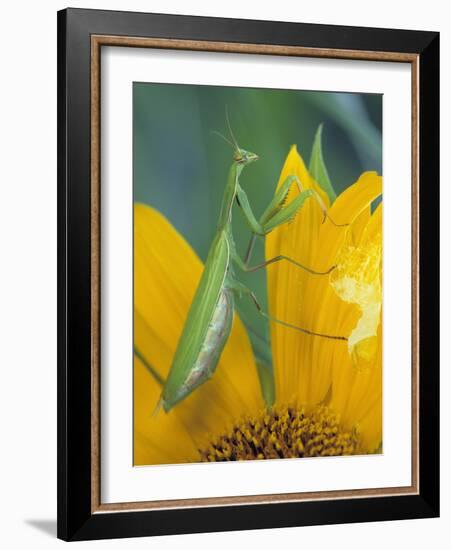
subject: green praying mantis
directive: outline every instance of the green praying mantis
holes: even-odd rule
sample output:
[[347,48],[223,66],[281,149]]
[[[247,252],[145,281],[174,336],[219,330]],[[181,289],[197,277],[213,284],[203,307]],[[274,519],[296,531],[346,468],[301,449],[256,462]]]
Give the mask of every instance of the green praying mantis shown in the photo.
[[[302,207],[306,200],[310,198],[317,200],[323,212],[323,224],[328,215],[320,196],[313,189],[303,189],[300,180],[294,175],[290,175],[283,182],[259,219],[253,213],[246,193],[240,185],[240,177],[245,167],[258,160],[258,155],[239,147],[227,119],[232,142],[223,137],[234,149],[233,160],[229,170],[215,236],[211,244],[203,272],[193,299],[181,334],[167,379],[162,382],[163,388],[156,410],[162,408],[166,413],[213,376],[226,343],[230,335],[235,308],[234,296],[249,296],[262,316],[270,321],[312,336],[345,341],[345,337],[318,333],[273,317],[262,309],[254,293],[236,278],[235,269],[245,272],[252,272],[277,262],[286,261],[314,275],[328,275],[335,266],[324,272],[315,271],[284,255],[280,255],[253,266],[249,264],[256,238],[265,236],[278,227],[290,221]],[[240,208],[244,215],[252,235],[244,260],[238,255],[232,232],[232,208],[235,203]],[[292,186],[296,184],[299,194],[288,204],[284,203]]]

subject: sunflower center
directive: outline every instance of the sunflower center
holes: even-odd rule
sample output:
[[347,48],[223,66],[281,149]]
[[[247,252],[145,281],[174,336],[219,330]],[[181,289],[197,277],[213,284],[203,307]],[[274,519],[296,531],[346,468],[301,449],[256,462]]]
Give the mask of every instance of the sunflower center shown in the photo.
[[293,407],[284,407],[264,412],[260,417],[244,419],[235,425],[230,432],[222,435],[208,444],[205,449],[199,450],[203,462],[211,462],[262,459],[292,458],[349,455],[358,454],[361,450],[358,434],[354,431],[347,431],[341,427],[335,414],[328,408],[323,405],[307,413],[304,409],[297,409]]

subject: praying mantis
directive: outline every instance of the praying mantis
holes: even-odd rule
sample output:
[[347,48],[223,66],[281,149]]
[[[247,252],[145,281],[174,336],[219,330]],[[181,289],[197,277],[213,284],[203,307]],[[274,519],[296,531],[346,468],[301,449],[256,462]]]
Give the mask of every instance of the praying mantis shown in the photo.
[[[156,410],[162,408],[167,413],[209,379],[213,376],[230,333],[235,309],[234,300],[236,296],[248,296],[253,302],[260,314],[270,321],[309,335],[338,340],[346,340],[345,337],[317,333],[273,317],[262,309],[253,291],[237,280],[235,271],[252,272],[277,262],[286,261],[314,275],[328,275],[335,266],[324,272],[315,271],[284,255],[280,255],[253,266],[249,265],[255,239],[259,236],[263,237],[278,227],[290,221],[302,207],[307,199],[314,198],[322,208],[324,222],[327,216],[326,209],[318,194],[313,189],[303,189],[300,180],[294,175],[287,176],[258,220],[253,212],[246,193],[240,185],[240,177],[245,167],[258,160],[258,155],[239,147],[228,122],[230,135],[233,143],[226,139],[234,149],[233,160],[229,170],[216,231],[208,253],[206,262],[179,339],[167,379],[163,383],[163,388]],[[241,258],[237,251],[232,232],[232,208],[235,203],[241,209],[252,235],[245,257]],[[296,185],[299,193],[289,204],[285,202],[292,185]]]

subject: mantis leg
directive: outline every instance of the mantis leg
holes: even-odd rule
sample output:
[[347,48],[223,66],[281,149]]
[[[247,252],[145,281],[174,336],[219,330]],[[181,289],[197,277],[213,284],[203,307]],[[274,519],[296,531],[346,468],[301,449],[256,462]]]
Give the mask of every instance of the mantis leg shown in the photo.
[[227,286],[239,296],[244,294],[250,297],[260,314],[271,322],[273,322],[298,331],[307,335],[320,337],[328,339],[343,341],[347,341],[347,337],[319,333],[300,327],[276,318],[264,311],[258,301],[254,293],[247,287],[241,283],[235,280],[227,280]]
[[254,272],[271,264],[281,261],[286,261],[307,272],[314,275],[327,275],[331,273],[336,267],[335,265],[330,268],[326,271],[316,271],[302,264],[287,256],[283,255],[279,255],[263,262],[255,266],[249,266],[248,262],[250,254],[248,254],[250,249],[252,248],[248,248],[248,252],[244,261],[240,257],[234,247],[231,252],[233,261],[238,267],[240,269],[245,272]]
[[311,274],[316,275],[328,275],[336,268],[335,264],[326,271],[316,271],[296,261],[291,258],[284,255],[279,255],[254,266],[248,266],[246,263],[243,270],[246,272],[253,272],[265,267],[269,265],[283,260],[288,262],[298,267]]
[[257,236],[256,234],[252,234],[252,235],[247,248],[244,260],[245,265],[247,266],[250,260],[250,258],[252,254],[254,246]]
[[154,367],[152,367],[139,350],[135,347],[134,348],[134,354],[144,366],[152,376],[159,385],[164,386],[165,381],[164,380],[159,374]]

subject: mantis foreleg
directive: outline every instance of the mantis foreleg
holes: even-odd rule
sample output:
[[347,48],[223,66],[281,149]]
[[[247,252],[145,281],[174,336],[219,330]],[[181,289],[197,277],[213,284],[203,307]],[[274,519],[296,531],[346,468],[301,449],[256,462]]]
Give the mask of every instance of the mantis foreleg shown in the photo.
[[[277,190],[273,198],[260,218],[260,220],[257,220],[250,206],[248,198],[244,190],[239,185],[237,188],[237,201],[253,234],[246,253],[245,263],[247,263],[250,257],[255,242],[256,236],[265,236],[278,226],[291,220],[302,206],[307,198],[312,197],[317,201],[323,213],[323,222],[327,219],[337,227],[345,227],[350,224],[336,224],[328,214],[326,206],[317,192],[312,189],[303,190],[302,186],[297,176],[291,175],[286,178]],[[300,194],[286,206],[284,206],[287,197],[291,186],[294,182],[297,186]]]
[[266,222],[273,217],[276,213],[282,209],[288,196],[289,191],[292,184],[295,183],[297,184],[300,194],[303,190],[297,176],[291,175],[286,178],[276,191],[271,201],[265,210],[260,219],[260,223],[264,224]]
[[[335,267],[334,265],[328,270],[324,272],[317,272],[284,255],[280,255],[255,266],[250,267],[249,263],[257,236],[264,236],[268,234],[277,227],[290,221],[301,207],[307,198],[312,197],[316,199],[322,210],[324,215],[324,221],[327,217],[336,227],[346,226],[349,224],[337,224],[328,216],[326,207],[317,193],[310,189],[304,191],[297,176],[292,175],[287,177],[277,190],[273,198],[260,218],[260,220],[257,220],[250,206],[248,198],[242,187],[238,186],[237,191],[237,201],[242,210],[248,224],[252,232],[251,238],[245,255],[244,262],[240,262],[240,259],[235,258],[239,266],[245,271],[250,272],[255,271],[266,266],[279,261],[284,260],[289,262],[312,274],[323,275],[329,274]],[[297,184],[299,191],[299,195],[285,207],[284,204],[290,188],[293,183]]]
[[313,196],[313,192],[309,190],[302,191],[290,204],[284,207],[283,205],[290,187],[295,182],[300,184],[296,176],[288,176],[284,181],[258,222],[251,208],[246,194],[242,188],[238,186],[237,193],[238,201],[250,228],[253,233],[243,262],[235,251],[232,252],[236,264],[245,272],[252,272],[271,264],[284,260],[312,274],[321,275],[327,275],[333,270],[335,266],[324,272],[317,272],[284,255],[279,255],[255,266],[249,266],[249,261],[257,235],[266,235],[278,226],[291,220],[297,212],[302,206],[306,199]]
[[[286,206],[282,206],[286,196],[280,193],[278,205],[272,201],[259,222],[256,218],[250,206],[248,198],[244,190],[239,186],[237,186],[237,198],[246,220],[252,233],[257,235],[264,236],[280,225],[287,222],[293,218],[297,212],[302,206],[306,199],[313,196],[313,190],[307,190],[303,191]],[[295,181],[291,175],[287,180],[290,186]]]

